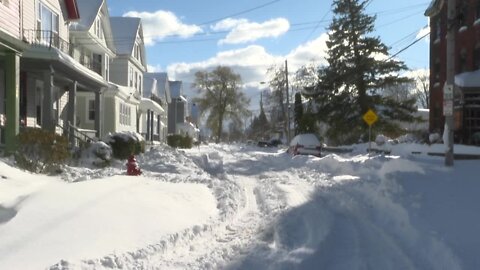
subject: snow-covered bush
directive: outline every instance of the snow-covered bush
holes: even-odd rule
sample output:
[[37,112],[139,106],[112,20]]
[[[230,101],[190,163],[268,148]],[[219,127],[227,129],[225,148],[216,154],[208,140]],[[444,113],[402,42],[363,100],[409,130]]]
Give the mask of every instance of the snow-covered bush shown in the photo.
[[139,134],[135,132],[124,131],[122,132],[110,133],[102,140],[111,146],[112,152],[114,158],[123,160],[128,158],[132,154],[136,155],[145,152],[145,141],[143,137]]
[[429,136],[429,141],[431,144],[440,143],[442,142],[442,139],[439,133],[431,133]]
[[385,136],[381,134],[377,135],[377,136],[375,140],[375,143],[379,146],[381,146],[385,144],[387,142],[388,138]]
[[37,128],[26,128],[17,135],[18,147],[15,156],[15,160],[19,167],[30,171],[42,173],[50,173],[57,172],[70,156],[67,138],[52,132]]
[[109,165],[112,157],[112,149],[109,145],[104,142],[100,141],[96,142],[94,142],[90,143],[88,147],[84,150],[84,155],[83,153],[82,159],[86,159],[89,163],[98,167],[104,167]]
[[174,134],[176,135],[171,135],[167,136],[167,144],[172,147],[175,148],[192,148],[193,143],[193,139],[187,135],[181,136],[183,135]]

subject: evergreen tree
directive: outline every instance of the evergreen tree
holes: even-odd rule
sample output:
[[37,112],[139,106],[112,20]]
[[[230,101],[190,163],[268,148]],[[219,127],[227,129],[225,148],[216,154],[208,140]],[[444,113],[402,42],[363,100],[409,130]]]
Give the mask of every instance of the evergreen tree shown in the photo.
[[393,120],[402,121],[410,121],[414,120],[411,113],[416,109],[414,99],[405,100],[399,103],[382,94],[382,90],[389,86],[408,82],[409,78],[400,76],[399,72],[406,70],[406,66],[400,61],[388,57],[388,49],[379,38],[369,36],[374,30],[374,24],[376,17],[366,14],[364,10],[369,0],[334,0],[332,5],[334,14],[333,20],[329,27],[327,66],[320,68],[319,73],[320,80],[314,92],[319,109],[318,116],[330,126],[327,135],[332,142],[341,143],[349,143],[356,142],[363,135],[367,133],[368,126],[363,122],[362,117],[365,112],[371,108],[379,115],[379,120],[375,125],[375,130],[382,132],[388,132],[392,135],[399,130],[399,126],[394,124]]
[[303,116],[303,109],[302,98],[300,93],[296,93],[295,95],[294,110],[294,117],[295,131],[295,135],[297,135],[301,133],[302,131],[302,127],[301,123]]

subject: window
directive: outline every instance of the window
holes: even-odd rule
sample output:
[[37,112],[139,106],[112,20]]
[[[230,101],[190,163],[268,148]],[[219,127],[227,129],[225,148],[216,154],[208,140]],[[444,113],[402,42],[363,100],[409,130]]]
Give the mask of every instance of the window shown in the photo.
[[474,50],[473,55],[474,69],[480,69],[480,43],[477,43]]
[[462,49],[460,53],[458,69],[458,73],[462,73],[467,71],[467,53],[465,49]]
[[[38,2],[37,17],[37,39],[48,44],[55,45],[58,47],[58,43],[59,21],[59,16],[51,10],[41,2]],[[52,44],[51,42],[57,42]]]
[[467,5],[464,1],[460,1],[460,2],[457,6],[457,10],[456,12],[458,20],[458,27],[460,28],[467,25],[467,21],[468,11]]
[[120,124],[123,125],[130,125],[131,121],[131,107],[123,103],[120,103],[119,110],[120,119]]
[[88,120],[93,121],[95,120],[95,100],[89,100],[88,103]]
[[480,19],[480,0],[478,0],[476,1],[475,12],[475,19],[478,20]]
[[109,64],[110,66],[109,60],[109,56],[107,55],[105,55],[105,61],[104,65],[105,71],[105,77],[106,81],[110,81],[109,78]]
[[435,21],[434,26],[435,28],[433,32],[434,33],[433,40],[434,41],[440,40],[441,38],[441,18],[439,15]]
[[133,69],[131,66],[129,69],[129,75],[128,73],[129,79],[129,86],[132,87],[133,87]]
[[104,38],[103,34],[103,30],[102,23],[100,15],[96,20],[94,24],[94,33],[98,38],[102,39]]

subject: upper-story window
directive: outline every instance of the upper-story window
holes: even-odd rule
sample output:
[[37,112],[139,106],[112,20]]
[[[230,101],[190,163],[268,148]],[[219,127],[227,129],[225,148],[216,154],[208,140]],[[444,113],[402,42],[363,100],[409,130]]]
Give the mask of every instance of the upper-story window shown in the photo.
[[441,18],[442,17],[438,16],[437,17],[432,20],[434,20],[433,23],[432,35],[432,39],[435,43],[435,41],[439,41],[441,37]]
[[134,58],[138,60],[140,62],[142,62],[141,55],[141,47],[139,42],[137,41],[136,41],[134,46],[134,50],[133,55],[134,53]]
[[457,19],[458,24],[458,28],[462,29],[461,28],[467,25],[468,8],[467,5],[464,1],[460,1],[460,2],[457,6],[457,15],[458,21]]
[[480,0],[476,0],[474,6],[475,4],[474,8],[475,12],[475,18],[476,22],[478,20],[480,20]]
[[100,16],[95,20],[94,27],[94,33],[98,38],[103,39],[104,37],[103,32],[102,21]]
[[55,41],[58,36],[59,28],[59,16],[45,5],[41,2],[38,2],[37,11],[37,39],[49,43]]

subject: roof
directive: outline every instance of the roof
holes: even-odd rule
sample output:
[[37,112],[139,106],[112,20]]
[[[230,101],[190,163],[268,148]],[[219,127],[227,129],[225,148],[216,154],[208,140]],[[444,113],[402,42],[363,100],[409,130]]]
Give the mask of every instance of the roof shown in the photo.
[[172,94],[172,98],[181,98],[183,90],[183,82],[181,81],[169,81],[171,96]]
[[140,109],[141,111],[146,112],[147,110],[151,110],[157,113],[164,113],[165,111],[159,104],[152,100],[147,98],[141,98],[140,105]]
[[467,88],[480,87],[480,70],[476,70],[476,71],[469,72],[465,72],[460,74],[455,75],[455,83],[457,86]]
[[94,21],[97,16],[104,1],[105,0],[80,0],[82,1],[77,1],[78,9],[78,10],[80,14],[80,20],[76,23],[71,25],[76,30],[86,30],[90,29],[93,24]]
[[[153,73],[145,73],[144,76],[144,89],[147,90],[156,89],[156,93],[153,93],[156,95],[161,98],[166,98],[167,100],[165,101],[170,102],[170,87],[168,81],[168,74],[164,72],[157,72]],[[152,78],[156,80],[156,88],[153,88],[152,82]],[[152,94],[151,91],[150,94]]]
[[429,17],[434,16],[440,12],[443,5],[445,1],[443,0],[432,0],[429,6],[425,12],[424,15]]
[[113,35],[113,41],[117,50],[117,54],[121,55],[122,54],[130,55],[132,53],[136,39],[141,23],[141,19],[133,17],[110,17],[110,22]]

